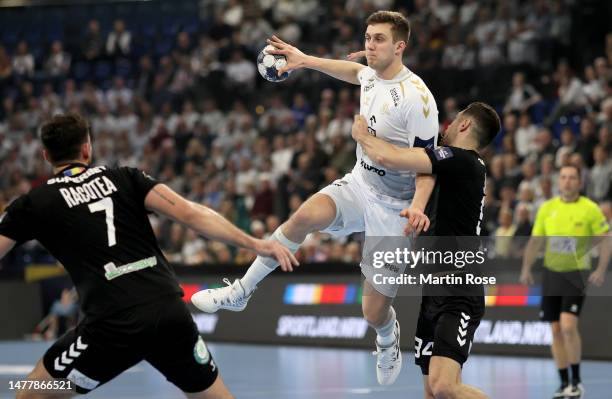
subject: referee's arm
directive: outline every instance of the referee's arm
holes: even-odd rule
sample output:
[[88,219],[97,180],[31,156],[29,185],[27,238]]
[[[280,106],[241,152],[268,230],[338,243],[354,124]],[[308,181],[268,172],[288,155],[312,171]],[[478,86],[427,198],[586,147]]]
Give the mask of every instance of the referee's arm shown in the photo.
[[520,274],[519,281],[523,284],[527,285],[535,283],[533,277],[531,270],[536,260],[539,253],[546,242],[546,234],[545,223],[544,223],[548,216],[548,209],[547,202],[538,209],[535,219],[530,238],[524,251],[521,275]]
[[604,233],[603,233],[594,238],[594,246],[599,246],[599,255],[598,266],[589,277],[589,282],[597,286],[601,286],[605,280],[605,277],[612,253],[612,237],[609,231]]
[[546,241],[546,237],[540,236],[531,236],[528,242],[524,252],[523,260],[522,269],[520,277],[520,281],[522,284],[529,285],[534,283],[533,276],[531,270],[537,258],[538,253],[540,252],[543,246]]

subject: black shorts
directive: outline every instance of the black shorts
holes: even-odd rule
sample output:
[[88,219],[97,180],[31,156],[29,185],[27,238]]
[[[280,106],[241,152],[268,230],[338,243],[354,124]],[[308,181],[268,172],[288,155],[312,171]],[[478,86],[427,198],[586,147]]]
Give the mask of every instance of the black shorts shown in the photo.
[[461,366],[467,361],[472,345],[474,334],[484,314],[484,296],[470,297],[444,296],[446,297],[423,297],[415,337],[415,364],[420,366],[423,375],[428,375],[431,356],[440,356],[449,358],[458,362]]
[[179,297],[171,296],[147,305],[134,307],[120,311],[110,317],[90,323],[86,319],[59,339],[44,355],[43,362],[46,369],[54,378],[67,378],[75,384],[77,393],[86,393],[104,384],[144,359],[159,371],[172,383],[184,392],[193,393],[205,390],[213,384],[218,375],[218,371],[210,353],[201,337],[187,307]]
[[541,320],[550,322],[559,321],[561,312],[567,312],[579,316],[586,297],[586,290],[588,278],[588,271],[559,272],[555,272],[545,269],[543,275],[542,298],[540,317]]

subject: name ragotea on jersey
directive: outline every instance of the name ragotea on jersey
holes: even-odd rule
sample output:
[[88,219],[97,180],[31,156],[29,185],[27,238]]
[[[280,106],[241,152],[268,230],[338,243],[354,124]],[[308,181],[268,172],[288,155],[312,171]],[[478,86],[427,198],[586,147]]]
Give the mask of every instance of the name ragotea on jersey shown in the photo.
[[[75,187],[60,188],[59,191],[69,208],[80,204],[84,204],[94,200],[98,200],[107,197],[112,193],[118,191],[112,181],[105,176],[95,178],[91,181]],[[46,184],[70,182],[81,182],[92,175],[99,173],[107,168],[102,167],[95,167],[76,177],[63,177],[51,179]]]

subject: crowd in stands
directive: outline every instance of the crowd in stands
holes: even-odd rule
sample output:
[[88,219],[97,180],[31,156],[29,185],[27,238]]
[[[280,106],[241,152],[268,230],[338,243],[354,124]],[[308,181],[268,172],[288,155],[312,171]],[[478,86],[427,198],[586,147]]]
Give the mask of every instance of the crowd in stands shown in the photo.
[[[495,104],[504,123],[498,142],[484,153],[489,168],[482,235],[506,236],[529,235],[539,204],[557,194],[557,174],[560,166],[569,163],[580,166],[584,194],[598,203],[611,221],[612,136],[612,33],[604,32],[582,52],[591,58],[573,57],[571,49],[581,37],[576,31],[575,2],[567,0],[525,2],[513,1],[442,0],[432,1],[353,0],[324,2],[309,0],[208,1],[178,2],[197,11],[156,25],[145,17],[138,19],[120,13],[120,5],[106,5],[104,22],[93,16],[78,32],[68,27],[34,41],[8,33],[0,35],[0,213],[14,198],[45,182],[52,172],[42,159],[38,130],[41,123],[56,112],[79,112],[91,122],[95,163],[139,167],[191,200],[208,205],[257,237],[267,237],[309,196],[351,170],[355,162],[355,144],[350,135],[352,116],[359,111],[359,87],[337,83],[317,72],[299,71],[284,83],[270,84],[259,77],[254,61],[267,36],[275,34],[308,52],[323,57],[341,58],[362,47],[363,20],[376,9],[397,9],[410,18],[412,32],[404,64],[427,77],[451,71],[495,71],[495,67],[512,67],[512,79],[497,82],[497,90],[505,100]],[[254,254],[207,241],[173,222],[150,217],[161,246],[172,262],[187,264],[216,263],[249,264]],[[360,236],[335,241],[320,233],[309,236],[298,256],[304,262],[338,261],[356,263],[360,258]],[[440,111],[441,130],[446,127],[464,104],[480,99],[477,91],[440,96],[434,91]],[[128,5],[124,12],[153,5]]]

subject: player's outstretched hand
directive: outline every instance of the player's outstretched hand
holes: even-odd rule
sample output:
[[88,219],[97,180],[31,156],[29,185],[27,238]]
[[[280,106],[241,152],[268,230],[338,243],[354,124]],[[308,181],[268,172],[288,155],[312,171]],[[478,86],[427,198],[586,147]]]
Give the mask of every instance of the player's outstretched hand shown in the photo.
[[524,285],[530,285],[534,284],[534,280],[533,275],[531,272],[532,271],[522,271],[519,279],[520,283]]
[[345,58],[349,61],[355,61],[355,62],[364,57],[365,57],[365,51],[363,50],[361,51],[353,52],[348,54]]
[[601,287],[603,284],[605,280],[605,271],[604,271],[597,269],[591,273],[588,279],[589,282],[597,287]]
[[417,235],[423,231],[427,231],[430,225],[430,221],[423,211],[423,210],[416,207],[410,207],[405,209],[400,212],[400,216],[407,218],[408,222],[404,230],[404,234],[408,235],[414,232]]
[[269,240],[257,240],[255,250],[259,256],[273,257],[279,262],[280,266],[283,271],[293,271],[293,266],[299,266],[299,263],[291,251],[277,241]]
[[364,135],[368,135],[368,128],[366,119],[361,115],[355,115],[354,118],[354,122],[352,126],[352,137],[357,141],[359,141]]
[[272,50],[266,50],[271,54],[275,54],[284,55],[287,60],[287,64],[277,70],[279,76],[288,71],[304,67],[308,56],[297,48],[281,40],[281,39],[274,35],[270,38],[266,40],[268,44],[275,48]]

